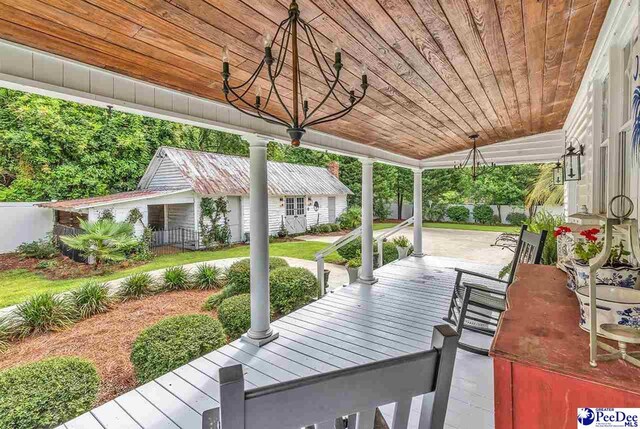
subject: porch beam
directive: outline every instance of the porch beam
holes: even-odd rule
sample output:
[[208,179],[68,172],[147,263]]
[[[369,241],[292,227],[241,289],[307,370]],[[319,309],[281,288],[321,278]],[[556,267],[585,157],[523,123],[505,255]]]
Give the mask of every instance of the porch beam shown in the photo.
[[413,245],[414,249],[413,254],[414,257],[423,257],[424,255],[423,251],[422,232],[423,207],[422,184],[422,169],[413,169],[414,177],[414,187],[413,204],[414,204]]
[[362,261],[359,282],[366,284],[373,284],[378,281],[373,274],[373,166],[374,160],[370,158],[360,158],[362,165],[362,238],[361,257]]
[[251,325],[249,331],[242,336],[242,340],[257,346],[261,346],[277,338],[279,334],[270,326],[270,299],[269,276],[269,224],[267,178],[267,145],[270,140],[269,137],[258,135],[248,135],[244,138],[249,142],[250,148],[250,291]]

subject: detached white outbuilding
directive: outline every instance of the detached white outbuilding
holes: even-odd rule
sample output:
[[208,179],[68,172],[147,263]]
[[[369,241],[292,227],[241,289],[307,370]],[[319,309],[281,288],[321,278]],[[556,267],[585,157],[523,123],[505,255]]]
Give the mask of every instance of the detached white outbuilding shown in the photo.
[[[55,220],[57,224],[74,227],[80,218],[92,221],[99,219],[108,210],[118,222],[126,220],[135,208],[142,216],[142,224],[138,223],[136,227],[140,233],[143,224],[151,227],[156,231],[199,231],[201,219],[201,206],[203,198],[225,198],[228,206],[227,216],[233,242],[244,241],[249,230],[249,158],[166,147],[160,147],[139,183],[137,190],[98,197],[45,203],[40,205],[55,210]],[[347,208],[347,195],[352,193],[338,178],[339,168],[337,163],[329,164],[327,168],[269,161],[268,166],[268,184],[269,232],[275,236],[283,224],[290,233],[303,233],[312,225],[331,223]]]

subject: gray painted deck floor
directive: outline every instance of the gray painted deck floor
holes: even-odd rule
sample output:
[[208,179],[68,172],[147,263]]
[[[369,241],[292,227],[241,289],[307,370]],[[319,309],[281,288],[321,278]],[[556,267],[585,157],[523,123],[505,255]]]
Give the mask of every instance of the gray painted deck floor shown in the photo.
[[[372,286],[355,284],[339,289],[323,298],[274,322],[280,334],[278,339],[260,348],[236,341],[121,396],[61,426],[66,429],[137,428],[154,429],[201,428],[201,412],[218,406],[218,369],[223,366],[240,363],[244,364],[246,385],[250,387],[270,384],[374,361],[430,348],[432,326],[443,323],[442,318],[446,313],[455,276],[451,268],[456,266],[495,274],[497,267],[481,266],[447,258],[415,258],[411,257],[385,266],[375,271],[380,281]],[[470,429],[493,428],[493,375],[491,359],[458,351],[446,423],[447,428]],[[420,402],[415,398],[409,428],[417,428]],[[388,421],[394,406],[388,405],[381,408]]]

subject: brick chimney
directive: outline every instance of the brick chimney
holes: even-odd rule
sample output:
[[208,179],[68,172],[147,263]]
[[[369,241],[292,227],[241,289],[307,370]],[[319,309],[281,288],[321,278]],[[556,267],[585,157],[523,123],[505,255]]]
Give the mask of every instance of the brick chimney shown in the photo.
[[339,170],[340,166],[338,162],[336,161],[331,161],[327,164],[327,168],[332,175],[339,179]]

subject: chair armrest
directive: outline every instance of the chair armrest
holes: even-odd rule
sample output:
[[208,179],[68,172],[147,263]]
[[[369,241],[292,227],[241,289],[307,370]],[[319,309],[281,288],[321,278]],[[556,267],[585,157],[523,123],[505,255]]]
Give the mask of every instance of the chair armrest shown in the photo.
[[509,283],[505,280],[491,276],[462,269],[458,268],[455,268],[455,271],[462,274],[473,276],[485,279],[502,283],[507,284]]
[[506,296],[506,291],[503,291],[495,289],[482,285],[471,283],[463,282],[463,287],[487,293],[496,294],[504,296]]

